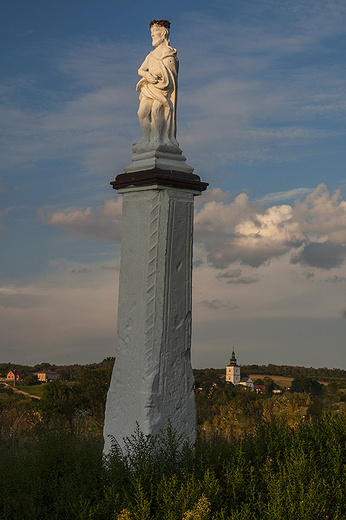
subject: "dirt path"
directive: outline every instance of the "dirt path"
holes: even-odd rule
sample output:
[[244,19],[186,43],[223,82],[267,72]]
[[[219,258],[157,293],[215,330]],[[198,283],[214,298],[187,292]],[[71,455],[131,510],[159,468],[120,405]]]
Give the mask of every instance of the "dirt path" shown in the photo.
[[16,393],[17,393],[25,395],[25,396],[41,400],[41,397],[31,394],[21,390],[19,390],[14,387],[13,386],[6,383],[2,383],[8,388],[12,388],[15,394]]

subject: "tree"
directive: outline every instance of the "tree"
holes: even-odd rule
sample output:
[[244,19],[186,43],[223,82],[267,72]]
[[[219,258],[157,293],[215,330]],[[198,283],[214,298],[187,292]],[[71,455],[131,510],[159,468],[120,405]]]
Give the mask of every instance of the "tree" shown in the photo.
[[263,383],[265,386],[265,390],[267,394],[271,395],[273,391],[276,387],[277,386],[273,379],[269,377],[264,377],[263,379]]
[[61,426],[65,426],[67,422],[71,429],[73,425],[73,417],[75,413],[81,406],[82,401],[79,390],[68,386],[58,380],[53,380],[52,382],[48,383],[44,386],[44,394],[40,402],[40,406],[42,414],[45,420],[49,421],[52,420],[56,420]]
[[93,369],[85,368],[80,371],[76,385],[79,389],[83,398],[84,407],[90,410],[91,414],[98,420],[102,422],[104,418],[106,399],[111,377],[112,371],[111,365],[106,368],[97,368]]
[[303,375],[298,375],[293,380],[291,386],[291,392],[296,392],[300,393],[305,392],[316,396],[321,394],[323,387],[317,380],[311,379]]
[[40,364],[36,364],[34,367],[34,370],[37,371],[48,371],[52,369],[52,365],[50,363],[44,362]]
[[29,386],[38,384],[39,382],[37,375],[32,374],[28,374],[24,379],[24,385],[25,385]]
[[60,367],[55,370],[60,376],[60,381],[64,382],[65,381],[68,379],[67,376],[67,374],[64,368],[63,368]]

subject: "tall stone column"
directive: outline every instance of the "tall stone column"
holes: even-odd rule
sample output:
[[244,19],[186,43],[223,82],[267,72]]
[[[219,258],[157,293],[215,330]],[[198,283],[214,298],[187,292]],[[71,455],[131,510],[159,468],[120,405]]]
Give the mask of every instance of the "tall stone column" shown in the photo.
[[[116,357],[111,383],[107,398],[104,434],[105,442],[104,452],[109,453],[113,437],[123,448],[123,439],[134,433],[137,423],[144,434],[155,434],[167,428],[169,420],[178,433],[184,432],[193,443],[196,432],[194,395],[193,388],[194,381],[190,359],[191,334],[192,250],[193,226],[193,198],[206,188],[197,175],[156,170],[119,175],[113,185],[123,196],[123,210]],[[151,180],[142,180],[151,175],[155,177],[153,184],[141,185]]]
[[179,65],[176,49],[170,46],[170,22],[166,20],[153,20],[150,24],[152,43],[155,49],[148,54],[137,72],[141,78],[136,87],[140,93],[138,114],[143,138],[133,145],[132,163],[111,183],[118,192],[123,194],[123,209],[117,339],[114,370],[107,398],[104,433],[104,453],[109,454],[113,438],[123,448],[125,438],[133,434],[137,424],[144,434],[156,434],[166,429],[169,423],[180,433],[185,433],[193,443],[196,434],[193,377],[190,359],[191,336],[192,246],[193,222],[193,198],[208,187],[186,162],[176,138],[177,81]]

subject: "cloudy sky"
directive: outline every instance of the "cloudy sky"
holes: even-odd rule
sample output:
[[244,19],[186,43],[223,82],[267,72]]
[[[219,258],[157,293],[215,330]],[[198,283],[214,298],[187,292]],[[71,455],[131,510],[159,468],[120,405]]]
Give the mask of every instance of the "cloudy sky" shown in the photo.
[[178,119],[178,140],[188,162],[210,187],[196,202],[193,298],[193,367],[225,367],[234,345],[239,363],[276,364],[337,367],[346,369],[346,282],[345,59],[346,3],[342,0],[250,0],[246,2],[178,0],[174,2],[101,0],[45,2],[41,0],[4,0],[1,19],[0,137],[1,141],[0,182],[0,361],[33,364],[44,361],[55,363],[89,363],[115,354],[115,344],[121,226],[121,199],[108,184],[130,163],[132,143],[140,137],[138,118],[137,69],[151,48],[148,24],[152,18],[171,20],[171,44],[177,48],[180,61]]

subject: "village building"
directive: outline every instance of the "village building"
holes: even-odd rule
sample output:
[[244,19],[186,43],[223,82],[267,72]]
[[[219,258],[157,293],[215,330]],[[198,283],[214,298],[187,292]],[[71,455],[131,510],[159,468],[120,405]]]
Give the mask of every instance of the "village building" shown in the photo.
[[265,393],[265,385],[255,385],[255,390],[258,394],[262,394]]
[[22,370],[16,369],[12,369],[14,370],[10,370],[7,374],[7,380],[12,381],[23,381],[26,376],[26,373]]
[[56,372],[48,371],[38,371],[33,374],[37,376],[39,381],[44,382],[48,382],[54,380],[59,380],[60,378],[60,374]]
[[251,378],[246,374],[241,372],[240,367],[237,363],[237,358],[236,360],[234,349],[233,349],[231,358],[230,363],[226,368],[226,383],[230,383],[234,385],[240,385],[244,386],[252,391],[255,391],[255,386]]

